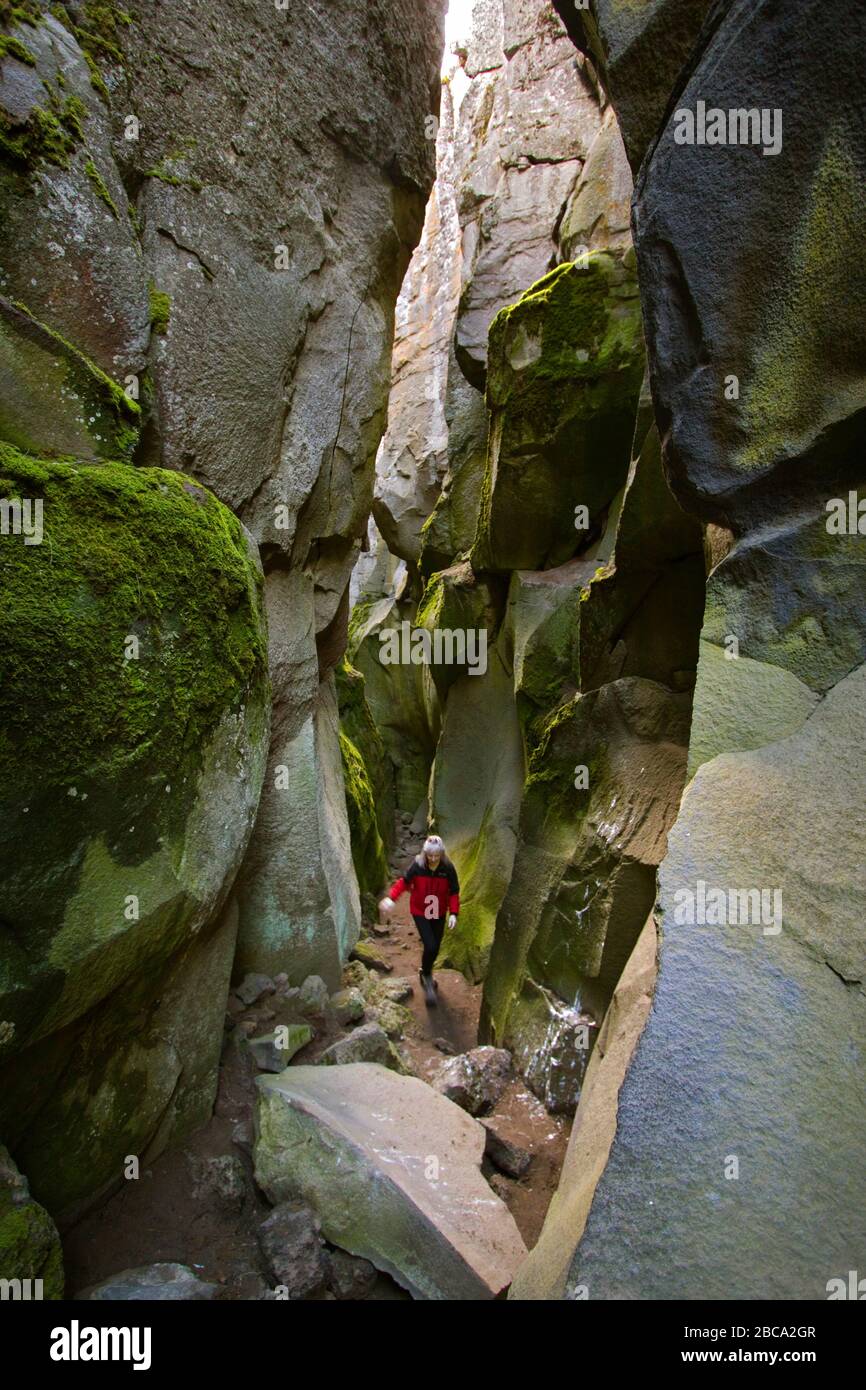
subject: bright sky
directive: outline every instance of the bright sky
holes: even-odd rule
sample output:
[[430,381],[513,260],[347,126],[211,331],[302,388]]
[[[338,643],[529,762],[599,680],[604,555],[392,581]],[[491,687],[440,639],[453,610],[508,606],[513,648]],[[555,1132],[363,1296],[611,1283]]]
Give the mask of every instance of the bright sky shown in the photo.
[[470,30],[473,0],[450,0],[445,27],[445,51],[443,63],[443,71],[449,71],[454,61],[450,52],[451,47],[454,42],[466,40]]

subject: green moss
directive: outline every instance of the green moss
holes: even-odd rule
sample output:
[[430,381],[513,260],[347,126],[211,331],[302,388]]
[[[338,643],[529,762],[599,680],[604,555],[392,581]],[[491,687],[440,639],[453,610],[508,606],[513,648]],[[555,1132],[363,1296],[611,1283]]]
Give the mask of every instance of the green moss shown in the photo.
[[84,139],[84,130],[83,125],[88,113],[84,102],[78,97],[74,95],[67,96],[59,110],[58,117],[61,123],[77,141],[83,143]]
[[52,3],[51,12],[74,36],[83,52],[90,72],[91,84],[106,103],[110,103],[110,93],[98,65],[101,60],[115,66],[122,66],[124,62],[123,46],[124,30],[133,23],[131,15],[109,0],[86,0],[81,17],[83,22],[77,26],[62,3]]
[[116,205],[113,200],[105,183],[92,159],[88,159],[85,165],[85,171],[94,189],[96,196],[103,201],[116,219],[120,220],[120,215]]
[[835,393],[839,401],[846,400],[851,380],[857,378],[863,349],[862,314],[840,315],[840,307],[851,302],[850,279],[860,255],[859,168],[857,158],[839,129],[830,130],[804,202],[803,216],[792,237],[788,258],[779,268],[779,281],[765,297],[764,319],[755,335],[757,350],[751,380],[743,386],[744,445],[735,454],[736,465],[746,472],[757,471],[796,456],[804,447],[812,445],[817,421],[824,420]]
[[[564,701],[545,717],[539,720],[536,729],[537,744],[530,755],[525,790],[525,803],[535,803],[532,814],[545,820],[551,818],[574,826],[578,818],[586,809],[592,789],[599,785],[603,775],[602,756],[599,752],[587,762],[585,758],[576,759],[569,747],[560,747],[561,739],[568,745],[570,727],[576,718],[579,704],[585,697],[579,693]],[[574,784],[576,760],[585,762],[589,770],[589,789],[576,788]]]
[[365,600],[355,604],[350,615],[348,628],[347,651],[351,657],[363,635],[363,631],[369,619],[376,600]]
[[108,104],[110,103],[110,93],[96,62],[89,53],[85,53],[85,58],[88,68],[92,87],[104,101]]
[[493,319],[489,336],[487,399],[491,414],[487,465],[480,491],[479,522],[470,557],[475,570],[536,569],[561,564],[579,549],[572,516],[575,504],[588,506],[591,519],[601,513],[626,477],[644,359],[640,302],[634,277],[621,259],[607,251],[592,252],[580,266],[569,263],[556,268]]
[[145,176],[157,179],[170,186],[185,187],[197,192],[203,188],[201,181],[192,177],[181,176],[168,169],[161,163],[145,171]]
[[367,701],[365,677],[344,658],[335,671],[341,727],[361,756],[372,789],[379,833],[384,846],[390,847],[394,837],[394,800],[393,775],[382,738]]
[[[50,749],[49,781],[60,787],[87,767],[109,773],[154,760],[170,768],[188,747],[199,747],[220,716],[265,661],[254,575],[240,523],[210,493],[176,473],[111,463],[79,466],[36,459],[0,443],[0,496],[43,499],[45,538],[40,546],[25,547],[15,538],[4,538],[0,558],[5,602],[0,620],[0,782],[8,783],[18,766],[33,760],[42,767]],[[146,655],[139,661],[125,660],[126,638],[139,631]]]
[[12,36],[0,34],[0,62],[5,58],[10,57],[30,66],[35,66],[36,61],[35,57],[27,47],[19,40]]
[[339,737],[343,766],[347,811],[350,832],[353,863],[361,892],[379,893],[388,878],[387,864],[376,818],[376,807],[371,784],[362,756],[350,739],[341,730]]
[[14,302],[11,308],[4,311],[4,316],[17,331],[64,364],[67,384],[92,413],[95,426],[94,437],[101,435],[106,453],[115,457],[130,458],[138,440],[141,416],[140,404],[126,395],[125,391],[74,345],[36,318],[22,302]]
[[0,1279],[43,1279],[43,1298],[53,1300],[62,1299],[64,1291],[64,1281],[61,1246],[58,1234],[48,1213],[31,1199],[19,1205],[0,1203]]
[[440,621],[445,599],[445,588],[442,572],[434,572],[429,578],[425,587],[418,609],[414,626],[432,631],[436,628]]
[[149,306],[150,322],[154,333],[162,335],[167,331],[170,315],[171,302],[169,294],[157,290],[152,280],[149,284]]
[[43,161],[52,163],[64,169],[69,167],[70,156],[83,138],[82,122],[86,110],[78,97],[68,96],[62,105],[54,98],[54,110],[35,107],[22,125],[14,124],[0,111],[0,155],[15,166],[29,171]]
[[[591,252],[579,266],[570,262],[556,268],[529,289],[516,304],[504,307],[495,317],[489,335],[488,399],[491,406],[505,406],[537,424],[539,437],[549,432],[551,418],[555,420],[556,388],[564,385],[572,394],[577,383],[590,382],[641,362],[642,323],[636,287],[625,278],[620,261],[608,251]],[[536,344],[537,358],[517,371],[512,365],[513,354],[520,342]]]
[[27,24],[34,29],[42,22],[43,17],[37,0],[21,0],[16,4],[11,3],[10,0],[0,0],[0,24],[8,27],[14,24]]

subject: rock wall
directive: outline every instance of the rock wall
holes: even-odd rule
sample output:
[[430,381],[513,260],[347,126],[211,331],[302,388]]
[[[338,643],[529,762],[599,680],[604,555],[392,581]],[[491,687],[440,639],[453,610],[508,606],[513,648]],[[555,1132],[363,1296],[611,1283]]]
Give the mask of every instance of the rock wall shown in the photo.
[[255,968],[336,979],[360,926],[359,894],[351,860],[334,676],[346,645],[349,579],[370,511],[375,456],[385,421],[396,296],[421,227],[435,164],[425,125],[438,111],[444,1],[349,0],[288,10],[231,0],[215,15],[177,0],[125,7],[94,0],[49,5],[3,6],[0,60],[0,474],[3,496],[44,503],[44,544],[3,532],[0,561],[14,601],[4,610],[1,779],[4,886],[0,909],[0,1131],[41,1202],[67,1217],[118,1180],[125,1155],[154,1156],[171,1138],[210,1113],[230,972]]
[[596,92],[550,5],[522,0],[486,0],[473,8],[471,36],[446,82],[437,141],[437,177],[422,236],[399,299],[389,423],[378,460],[374,515],[389,549],[428,574],[470,548],[473,541],[488,427],[483,402],[489,328],[495,315],[560,260],[560,225],[602,124]]
[[[866,568],[857,510],[864,486],[864,281],[855,247],[866,160],[860,69],[866,49],[866,15],[846,3],[780,6],[760,0],[730,0],[714,9],[641,130],[645,75],[620,61],[605,74],[627,138],[647,150],[636,188],[634,222],[653,395],[669,482],[684,509],[704,523],[711,560],[690,746],[691,773],[660,873],[655,918],[659,975],[648,1020],[619,1095],[616,1134],[580,1240],[589,1202],[570,1157],[562,1180],[566,1189],[515,1289],[517,1296],[665,1299],[824,1299],[834,1279],[857,1267],[865,1236],[859,1178],[866,1123],[862,1078],[866,1044],[862,904],[857,867],[862,860],[862,761],[853,755],[864,713],[863,590]],[[755,148],[677,143],[677,112],[701,101],[725,111],[757,107],[782,113],[782,148],[768,158]],[[623,46],[624,10],[595,0],[589,18],[573,20],[580,45],[616,54]],[[683,5],[648,6],[657,39],[681,53]],[[592,1116],[579,1114],[571,1144],[576,1154],[592,1140]],[[816,93],[815,65],[829,76]]]

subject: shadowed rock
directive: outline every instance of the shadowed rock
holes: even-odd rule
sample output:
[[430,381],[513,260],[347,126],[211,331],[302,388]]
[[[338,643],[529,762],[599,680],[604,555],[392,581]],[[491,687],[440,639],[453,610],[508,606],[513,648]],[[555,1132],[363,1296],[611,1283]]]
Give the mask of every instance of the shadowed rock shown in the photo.
[[526,1252],[512,1217],[479,1172],[485,1144],[484,1127],[422,1082],[367,1064],[328,1069],[297,1067],[278,1078],[260,1078],[256,1115],[256,1180],[273,1202],[292,1196],[300,1196],[318,1211],[325,1237],[391,1275],[417,1298],[478,1300],[495,1297],[512,1279]]

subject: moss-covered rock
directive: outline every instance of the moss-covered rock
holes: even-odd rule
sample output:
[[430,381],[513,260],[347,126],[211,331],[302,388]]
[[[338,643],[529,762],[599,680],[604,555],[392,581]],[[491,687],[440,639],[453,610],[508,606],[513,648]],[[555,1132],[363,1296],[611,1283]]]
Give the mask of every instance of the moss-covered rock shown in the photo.
[[440,726],[439,702],[429,666],[411,661],[383,662],[382,634],[393,633],[411,632],[416,622],[417,605],[409,598],[397,599],[390,597],[373,602],[357,604],[353,612],[349,632],[348,655],[351,662],[364,675],[366,699],[381,736],[393,773],[396,806],[413,813],[427,797],[429,780]]
[[28,452],[57,457],[71,455],[80,460],[128,460],[137,442],[141,412],[138,403],[73,345],[36,319],[24,305],[0,298],[0,438]]
[[374,794],[364,761],[358,749],[345,733],[340,732],[340,743],[346,792],[346,801],[352,852],[352,858],[361,893],[377,894],[386,882],[388,874],[384,848],[378,829]]
[[[42,506],[41,545],[11,533],[0,540],[0,847],[7,871],[0,893],[0,999],[2,1091],[0,1122],[17,1153],[50,1131],[53,1145],[72,1145],[82,1114],[100,1089],[124,1101],[126,1121],[100,1127],[99,1152],[91,1149],[88,1172],[58,1161],[41,1179],[37,1194],[55,1210],[95,1189],[103,1166],[115,1164],[162,1121],[150,1105],[166,1108],[185,1069],[162,1029],[153,1038],[130,1023],[159,998],[168,967],[213,920],[244,852],[261,787],[269,718],[266,642],[258,561],[239,522],[205,489],[178,474],[109,463],[90,465],[34,459],[4,444],[0,449],[0,496]],[[101,1009],[101,1022],[91,1030],[74,1079],[58,1064],[61,1029],[81,1029]],[[40,1099],[36,1111],[26,1097],[28,1088]]]
[[382,739],[366,698],[366,684],[364,676],[345,657],[335,670],[337,693],[341,727],[360,755],[371,787],[379,836],[386,850],[391,846],[394,836],[394,797],[393,774]]
[[631,258],[602,251],[590,253],[580,264],[563,264],[529,289],[517,303],[501,311],[491,325],[487,393],[491,424],[478,530],[471,557],[474,569],[542,568],[564,562],[584,547],[600,516],[625,481],[643,369],[641,314]]
[[62,1253],[58,1232],[49,1214],[30,1197],[28,1184],[14,1163],[7,1149],[0,1143],[0,1281],[41,1280],[41,1291],[37,1294],[32,1287],[26,1297],[58,1300],[63,1298],[64,1284]]
[[516,845],[517,825],[524,780],[523,748],[510,675],[497,646],[492,650],[487,671],[481,676],[462,675],[449,691],[431,782],[431,802],[435,828],[442,836],[459,873],[461,905],[457,928],[444,936],[439,963],[455,966],[476,982],[484,977],[493,940],[497,914],[509,882]]
[[[653,904],[656,866],[664,853],[666,833],[676,814],[685,766],[691,695],[675,695],[651,681],[624,679],[560,705],[548,718],[529,763],[510,884],[499,912],[483,997],[480,1037],[530,1060],[535,1057],[539,1011],[553,1022],[558,1007],[601,1019],[623,967]],[[557,1048],[550,1048],[544,1066],[534,1061],[529,1079],[535,1091],[561,1108],[574,1107],[583,1068],[571,1069],[572,1088],[567,1099],[555,1076],[559,1063]],[[551,993],[547,1004],[527,980]]]
[[465,561],[431,575],[420,600],[414,624],[416,628],[425,630],[431,637],[430,674],[443,703],[454,680],[471,669],[475,670],[474,679],[482,678],[487,666],[487,654],[498,629],[501,601],[498,589],[487,576],[476,574],[469,562]]

